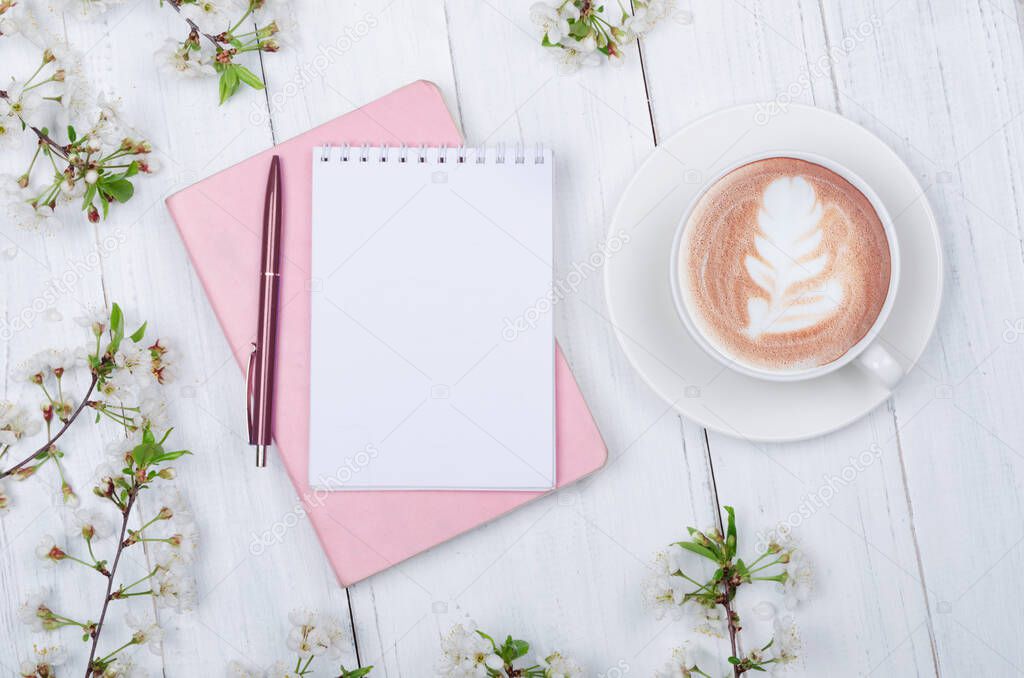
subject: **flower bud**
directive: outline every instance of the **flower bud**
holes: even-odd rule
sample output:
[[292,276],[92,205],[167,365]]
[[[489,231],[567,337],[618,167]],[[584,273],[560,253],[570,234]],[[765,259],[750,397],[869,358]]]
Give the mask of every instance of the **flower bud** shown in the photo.
[[159,477],[166,480],[173,480],[176,476],[176,471],[172,466],[167,468],[161,469],[158,473]]
[[29,184],[29,178],[28,174],[24,174],[18,178],[17,182],[19,187],[25,189]]
[[95,169],[91,169],[86,172],[84,179],[85,178],[86,183],[90,184],[94,184],[97,182],[99,177],[98,173]]
[[56,57],[50,48],[46,48],[43,53],[43,63],[50,63],[54,61]]
[[278,52],[280,49],[280,44],[277,40],[271,39],[262,43],[260,47],[261,50],[267,52]]
[[157,515],[157,519],[162,520],[170,520],[173,516],[173,512],[170,508],[166,507],[162,507]]
[[64,82],[66,74],[64,69],[62,68],[57,70],[56,70],[52,77],[55,82]]
[[87,212],[88,220],[92,223],[98,223],[100,219],[100,214],[96,207],[91,204]]
[[39,466],[30,465],[22,468],[15,472],[14,475],[17,480],[24,480],[34,475]]

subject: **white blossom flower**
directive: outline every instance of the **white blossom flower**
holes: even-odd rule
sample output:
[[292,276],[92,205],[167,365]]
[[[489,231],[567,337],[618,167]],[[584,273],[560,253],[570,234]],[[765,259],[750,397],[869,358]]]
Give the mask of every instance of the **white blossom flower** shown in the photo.
[[803,645],[793,618],[788,616],[777,618],[773,624],[774,630],[772,646],[769,651],[777,664],[789,664],[797,660]]
[[132,636],[132,640],[138,645],[146,645],[153,654],[160,656],[162,652],[163,631],[153,618],[143,617],[139,617],[129,612],[125,617],[125,623],[133,631]]
[[134,401],[138,383],[134,375],[124,370],[116,370],[101,383],[97,387],[97,392],[102,395],[107,404],[114,408]]
[[27,410],[15,403],[8,401],[0,401],[0,446],[7,445],[12,445],[22,437],[35,435],[40,430],[41,424],[39,420],[30,416]]
[[17,145],[17,143],[23,139],[20,124],[15,118],[0,116],[0,150],[8,150]]
[[80,326],[90,328],[93,334],[97,336],[101,335],[108,327],[110,314],[105,308],[91,308],[82,316],[75,317],[75,322]]
[[50,535],[44,535],[36,547],[35,552],[38,559],[42,561],[45,565],[50,566],[64,559],[66,555],[62,548],[57,545],[55,539]]
[[156,388],[149,386],[143,388],[139,391],[136,403],[139,410],[133,417],[133,422],[141,428],[148,424],[153,431],[167,429],[170,420],[167,402],[162,393]]
[[77,361],[73,351],[64,350],[51,348],[42,352],[38,355],[38,361],[46,365],[54,374],[62,374],[75,366]]
[[[237,660],[233,660],[227,665],[225,674],[226,678],[266,678],[266,672],[256,666]],[[287,669],[284,669],[285,673],[280,675],[286,675]]]
[[95,97],[92,86],[78,63],[65,65],[65,76],[61,96],[62,116],[61,120],[64,125],[73,125],[77,127],[84,127],[91,124],[89,117],[93,112],[93,104]]
[[643,37],[653,29],[656,25],[669,16],[675,11],[675,0],[635,0],[633,15],[627,18],[623,23],[623,30],[636,36]]
[[339,622],[332,616],[304,608],[299,608],[289,613],[289,619],[293,626],[287,640],[288,648],[304,657],[325,655],[331,658],[337,658],[341,656],[345,639],[343,628]]
[[41,231],[45,233],[53,233],[61,228],[61,221],[55,216],[53,208],[47,205],[36,206],[32,202],[25,200],[16,200],[8,203],[6,207],[6,214],[12,223],[23,229],[33,231]]
[[9,11],[0,16],[0,35],[7,36],[12,36],[17,34],[21,31],[19,20]]
[[[183,48],[180,42],[169,37],[156,53],[157,60],[162,71],[190,78],[214,76],[216,72],[210,60],[210,55]],[[182,10],[192,5],[183,5]]]
[[786,575],[786,581],[781,585],[784,597],[784,603],[788,609],[794,609],[809,598],[813,589],[814,577],[813,570],[809,561],[800,549],[794,548],[788,552],[788,562],[784,564]]
[[728,618],[724,607],[720,605],[714,605],[710,607],[699,605],[697,606],[702,612],[702,618],[695,628],[696,631],[715,638],[724,638],[728,629]]
[[553,49],[548,52],[555,61],[558,72],[564,75],[572,74],[584,67],[593,67],[601,64],[601,54],[597,50],[596,40],[592,35],[581,41],[571,41],[561,49]]
[[78,529],[74,533],[91,539],[104,539],[114,534],[114,526],[106,514],[86,508],[80,508],[74,512],[73,517]]
[[197,597],[194,579],[177,566],[173,566],[167,569],[163,569],[155,578],[152,587],[154,600],[158,607],[162,607],[172,609],[180,613],[193,610]]
[[121,653],[115,660],[102,674],[101,678],[142,678],[148,675],[144,672],[139,670],[134,661],[131,657]]
[[172,529],[176,531],[168,538],[168,542],[160,543],[155,555],[156,563],[166,567],[173,567],[177,564],[188,564],[194,561],[198,547],[199,539],[198,527],[186,515],[175,520]]
[[53,676],[57,675],[54,667],[61,666],[67,661],[68,655],[66,649],[60,645],[33,645],[34,659],[23,662],[21,668],[22,675],[31,676]]
[[557,651],[544,657],[538,659],[537,663],[544,671],[545,678],[581,678],[585,675],[579,663]]
[[92,19],[102,14],[114,6],[121,4],[122,0],[51,0],[52,5],[54,10],[58,12],[68,12],[82,19]]
[[568,36],[570,31],[569,18],[578,18],[578,10],[572,2],[561,4],[565,7],[571,7],[575,12],[575,16],[569,12],[561,10],[558,5],[552,5],[545,2],[537,2],[531,6],[529,11],[531,20],[539,27],[543,36],[547,36],[549,42],[553,44],[559,43],[563,37]]
[[136,372],[145,373],[149,377],[150,371],[151,358],[149,351],[135,343],[131,342],[127,342],[120,347],[118,352],[115,356],[115,364],[118,368],[126,370],[134,375]]
[[294,669],[284,662],[274,662],[263,675],[267,678],[302,678]]
[[0,115],[24,118],[30,118],[43,103],[43,96],[35,89],[26,89],[26,84],[15,81],[5,89],[7,95],[5,99],[0,99]]
[[684,597],[694,587],[685,579],[674,574],[682,569],[685,551],[677,545],[673,545],[656,553],[652,565],[652,572],[642,584],[642,594],[645,605],[651,609],[657,619],[663,619],[666,613],[670,613],[674,619],[681,619],[685,612]]
[[206,25],[215,24],[217,21],[228,18],[227,13],[231,8],[229,4],[223,0],[197,0],[193,3],[184,3],[180,6],[181,14],[185,17],[200,25]]
[[663,667],[655,673],[655,678],[690,678],[693,674],[691,670],[696,664],[688,645],[683,645],[672,650],[671,659],[663,665]]
[[47,602],[51,592],[47,589],[39,589],[28,596],[21,605],[18,610],[18,617],[20,621],[36,631],[41,631],[45,629],[47,620],[52,616]]
[[489,670],[498,671],[503,668],[503,660],[494,653],[491,644],[474,630],[468,629],[461,624],[455,624],[442,640],[442,658],[437,667],[437,673],[442,676],[449,676],[453,678],[465,678],[489,675]]

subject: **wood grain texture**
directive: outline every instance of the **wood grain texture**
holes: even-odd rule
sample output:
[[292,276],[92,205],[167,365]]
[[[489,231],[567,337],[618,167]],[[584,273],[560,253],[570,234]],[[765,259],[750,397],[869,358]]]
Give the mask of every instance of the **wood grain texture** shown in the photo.
[[[817,567],[817,593],[797,614],[807,650],[794,675],[1013,675],[1024,672],[1020,642],[1024,532],[1020,525],[1024,453],[1019,386],[1024,376],[1024,248],[1021,240],[1024,134],[1022,10],[1009,0],[933,4],[923,0],[871,0],[859,3],[694,0],[632,52],[622,67],[594,69],[571,77],[556,76],[527,17],[530,2],[373,0],[345,3],[309,0],[289,5],[281,21],[293,36],[283,52],[246,63],[267,80],[266,93],[245,92],[218,108],[212,84],[168,77],[149,56],[155,43],[182,31],[179,17],[154,3],[126,3],[92,24],[55,16],[53,26],[84,53],[84,67],[105,90],[123,97],[125,116],[154,140],[165,170],[139,183],[136,199],[103,225],[70,224],[54,237],[0,227],[3,319],[31,318],[3,343],[4,398],[29,395],[11,376],[17,363],[43,345],[75,346],[83,332],[70,320],[87,306],[117,301],[182,351],[186,371],[171,388],[177,435],[197,456],[177,466],[203,532],[199,611],[180,617],[160,613],[168,632],[163,657],[138,655],[151,670],[171,676],[219,675],[231,658],[266,663],[286,656],[287,612],[298,605],[317,606],[352,624],[345,664],[373,664],[385,676],[429,676],[448,625],[469,619],[498,634],[511,633],[576,656],[591,675],[649,675],[690,632],[682,623],[656,622],[640,605],[639,588],[651,553],[692,526],[713,524],[723,504],[737,506],[746,549],[769,527],[790,522]],[[746,101],[800,102],[839,112],[874,132],[891,145],[916,174],[939,218],[947,261],[947,289],[938,329],[921,362],[887,404],[843,431],[802,444],[764,446],[705,432],[656,397],[633,371],[612,335],[598,271],[585,276],[576,292],[554,306],[556,332],[610,449],[608,467],[586,480],[344,591],[337,585],[281,468],[256,472],[243,437],[242,380],[223,336],[161,200],[176,189],[420,77],[437,83],[469,142],[544,142],[556,152],[556,280],[598,249],[621,191],[656,142],[701,115]],[[51,586],[62,606],[83,613],[97,605],[101,583],[63,569],[37,570],[32,551],[42,533],[64,534],[71,522],[34,483],[55,484],[49,476],[13,487],[16,508],[0,517],[0,635],[17,651],[0,656],[0,673],[12,675],[35,639],[16,618],[17,603],[36,587]],[[85,425],[67,436],[68,470],[82,490],[113,431]],[[0,39],[4,78],[32,60]],[[76,270],[70,289],[47,296],[47,280]],[[754,592],[740,600],[741,612],[772,596]],[[0,171],[20,172],[19,159],[5,152]],[[94,266],[80,265],[90,251],[100,252]],[[751,616],[751,643],[764,626]],[[143,570],[141,552],[127,566]]]

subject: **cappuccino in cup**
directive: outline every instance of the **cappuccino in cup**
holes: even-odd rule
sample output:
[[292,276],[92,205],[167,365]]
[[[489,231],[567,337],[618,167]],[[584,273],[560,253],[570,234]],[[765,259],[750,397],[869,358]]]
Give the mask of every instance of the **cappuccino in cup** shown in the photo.
[[681,226],[673,268],[675,296],[691,330],[723,361],[756,375],[779,376],[822,373],[851,359],[871,340],[887,309],[895,281],[893,266],[895,244],[887,216],[883,219],[875,205],[851,174],[802,157],[779,156],[753,160],[728,171],[700,193]]

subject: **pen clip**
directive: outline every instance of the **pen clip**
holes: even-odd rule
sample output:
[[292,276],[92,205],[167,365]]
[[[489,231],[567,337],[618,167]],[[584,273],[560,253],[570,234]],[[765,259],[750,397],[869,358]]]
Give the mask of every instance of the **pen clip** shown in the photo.
[[249,359],[246,375],[246,409],[247,425],[250,444],[256,444],[256,433],[254,429],[253,413],[254,403],[252,385],[254,371],[258,349],[257,344],[252,341],[252,348]]

